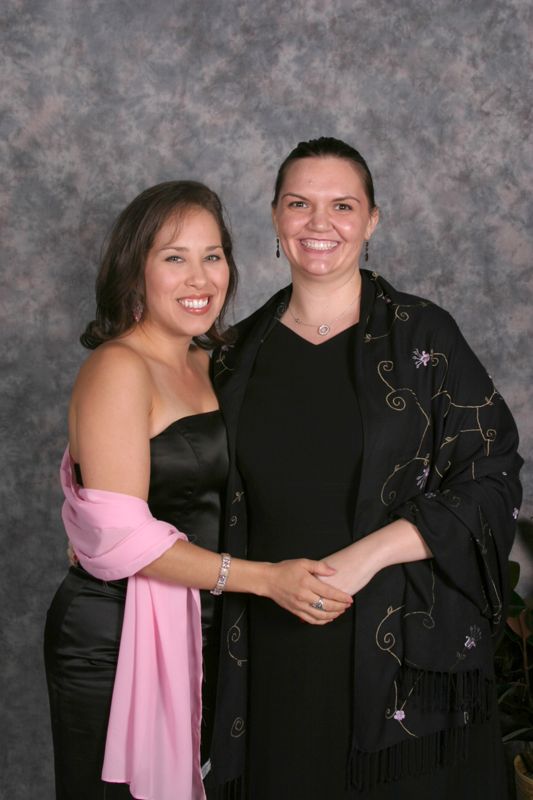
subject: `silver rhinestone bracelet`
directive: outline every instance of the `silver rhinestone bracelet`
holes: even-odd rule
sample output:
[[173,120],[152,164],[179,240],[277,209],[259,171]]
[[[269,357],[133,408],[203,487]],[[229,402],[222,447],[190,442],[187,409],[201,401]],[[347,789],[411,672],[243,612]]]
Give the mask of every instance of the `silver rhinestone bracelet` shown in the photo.
[[221,553],[221,567],[215,587],[210,592],[212,595],[221,595],[225,588],[228,577],[231,564],[231,556],[227,553]]

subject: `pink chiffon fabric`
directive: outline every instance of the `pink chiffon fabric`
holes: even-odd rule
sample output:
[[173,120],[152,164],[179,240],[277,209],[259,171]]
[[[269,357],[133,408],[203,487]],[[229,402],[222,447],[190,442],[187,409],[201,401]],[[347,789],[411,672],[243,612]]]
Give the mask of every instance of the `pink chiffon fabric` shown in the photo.
[[199,591],[134,574],[161,555],[179,539],[186,540],[186,536],[171,525],[153,518],[146,502],[133,496],[108,491],[80,488],[73,476],[73,463],[67,447],[61,465],[61,483],[65,497],[62,516],[67,534],[81,565],[93,576],[105,581],[128,578],[124,618],[108,728],[102,777],[104,781],[129,784],[131,794],[140,800],[202,800],[205,796],[200,769],[200,749],[202,650]]

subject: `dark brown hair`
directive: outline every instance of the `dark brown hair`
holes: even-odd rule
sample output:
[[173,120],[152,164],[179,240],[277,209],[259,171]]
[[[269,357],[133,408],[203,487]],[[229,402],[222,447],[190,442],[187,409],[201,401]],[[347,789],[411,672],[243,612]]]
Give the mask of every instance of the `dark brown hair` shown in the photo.
[[356,168],[361,178],[371,213],[376,207],[372,176],[365,160],[360,153],[347,143],[331,137],[321,137],[319,138],[299,143],[289,154],[282,163],[277,174],[272,204],[273,208],[277,205],[280,193],[288,167],[295,161],[304,158],[332,156],[350,161]]
[[226,297],[218,319],[204,335],[193,340],[206,349],[226,342],[222,329],[224,313],[236,290],[238,275],[232,252],[233,248],[230,234],[226,225],[222,206],[217,194],[204,185],[194,181],[168,181],[149,188],[136,197],[121,213],[114,224],[105,248],[96,282],[96,318],[88,324],[80,339],[84,347],[94,349],[102,343],[125,333],[134,323],[133,312],[136,305],[144,302],[144,272],[147,255],[159,230],[169,218],[175,218],[178,224],[188,210],[196,208],[208,211],[214,218],[220,230],[223,251],[229,267],[229,282]]

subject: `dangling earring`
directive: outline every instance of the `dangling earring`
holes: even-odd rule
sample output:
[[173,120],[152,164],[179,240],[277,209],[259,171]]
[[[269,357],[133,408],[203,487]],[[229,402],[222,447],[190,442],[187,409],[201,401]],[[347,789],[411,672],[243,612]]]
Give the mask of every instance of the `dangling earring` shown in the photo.
[[139,299],[134,305],[132,311],[134,321],[138,324],[141,320],[143,315],[144,309],[144,304]]
[[367,240],[365,240],[365,249],[364,258],[365,262],[368,262],[369,258],[369,241]]
[[276,237],[276,249],[275,254],[276,252],[276,258],[280,259],[280,244],[279,237]]

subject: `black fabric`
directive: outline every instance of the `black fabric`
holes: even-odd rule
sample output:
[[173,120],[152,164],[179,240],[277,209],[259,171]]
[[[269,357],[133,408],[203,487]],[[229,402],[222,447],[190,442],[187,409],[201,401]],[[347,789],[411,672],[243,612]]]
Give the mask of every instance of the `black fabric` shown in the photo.
[[[393,566],[381,571],[355,598],[357,622],[354,649],[353,724],[349,773],[353,788],[419,774],[459,761],[468,746],[468,729],[489,719],[493,689],[492,638],[500,627],[505,600],[506,566],[521,498],[516,428],[507,407],[449,315],[430,302],[396,291],[379,276],[362,270],[362,303],[354,356],[354,375],[362,422],[363,452],[352,534],[355,540],[401,516],[415,521],[435,555],[428,561]],[[235,344],[223,347],[213,358],[213,376],[228,430],[230,459],[227,520],[224,547],[234,555],[246,555],[248,548],[246,495],[236,464],[235,444],[242,404],[258,352],[286,309],[291,291],[289,286],[237,327]],[[245,773],[248,653],[245,598],[225,597],[220,676],[212,759],[217,781],[230,783]]]
[[[108,719],[122,626],[127,580],[104,582],[92,577],[79,566],[70,570],[55,596],[48,613],[45,634],[45,661],[50,701],[56,777],[56,796],[58,800],[121,800],[131,795],[126,785],[103,783],[100,778],[103,760]],[[219,551],[221,502],[226,480],[228,459],[225,431],[219,411],[178,419],[150,441],[151,469],[148,503],[153,516],[170,523],[187,534],[189,540],[214,551]],[[202,621],[204,666],[202,736],[202,755],[207,758],[212,725],[218,653],[219,619],[214,596],[202,591]]]
[[[353,327],[315,347],[279,323],[258,353],[240,415],[237,450],[239,468],[243,477],[249,514],[249,559],[274,561],[303,556],[319,559],[351,543],[355,500],[353,488],[359,481],[358,470],[362,436],[353,377]],[[349,750],[352,711],[348,700],[353,679],[353,609],[325,627],[308,626],[266,598],[249,597],[250,673],[247,780],[251,797],[266,798],[319,797],[345,797],[346,766]]]

